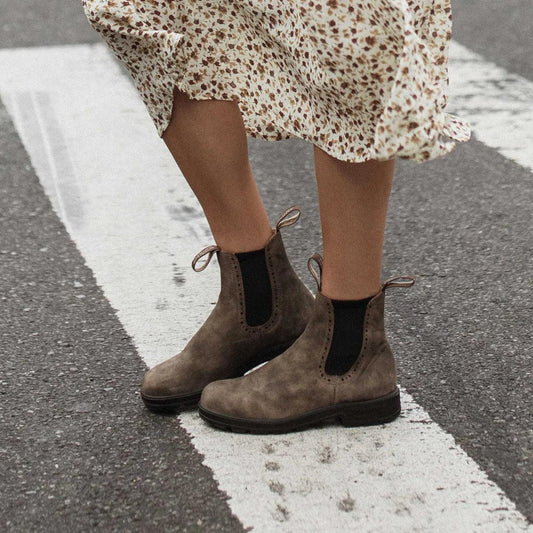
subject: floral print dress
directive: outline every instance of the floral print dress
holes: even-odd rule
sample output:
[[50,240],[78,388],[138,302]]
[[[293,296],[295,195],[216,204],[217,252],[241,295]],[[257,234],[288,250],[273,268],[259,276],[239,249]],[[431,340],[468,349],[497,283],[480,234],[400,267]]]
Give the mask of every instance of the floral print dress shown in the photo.
[[470,134],[468,123],[445,111],[448,80],[447,58],[451,29],[450,0],[82,0],[87,18],[130,72],[158,132],[161,137],[170,122],[174,88],[184,91],[193,99],[238,100],[247,135],[268,140],[280,140],[295,137],[307,140],[338,159],[353,162],[396,157],[423,161],[444,155],[454,147],[454,141],[467,141]]

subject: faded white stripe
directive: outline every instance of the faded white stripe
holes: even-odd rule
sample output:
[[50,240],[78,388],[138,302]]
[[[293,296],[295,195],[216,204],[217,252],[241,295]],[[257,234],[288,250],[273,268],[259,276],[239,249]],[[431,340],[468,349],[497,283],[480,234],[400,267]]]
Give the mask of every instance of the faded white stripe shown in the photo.
[[[194,254],[213,240],[199,205],[156,132],[136,92],[123,76],[103,44],[59,47],[0,51],[0,90],[45,189],[52,202],[148,367],[178,352],[207,316],[218,295],[219,272],[215,262],[199,274],[189,266]],[[400,419],[384,427],[346,429],[337,426],[282,436],[251,436],[219,432],[203,424],[194,412],[179,417],[222,489],[230,496],[229,505],[245,526],[261,531],[498,531],[527,530],[526,521],[507,497],[427,414],[408,394],[402,393],[404,410]]]
[[496,149],[504,156],[533,171],[533,82],[509,72],[457,43],[452,42],[450,52],[450,104],[456,114],[470,121],[475,137],[488,146]]

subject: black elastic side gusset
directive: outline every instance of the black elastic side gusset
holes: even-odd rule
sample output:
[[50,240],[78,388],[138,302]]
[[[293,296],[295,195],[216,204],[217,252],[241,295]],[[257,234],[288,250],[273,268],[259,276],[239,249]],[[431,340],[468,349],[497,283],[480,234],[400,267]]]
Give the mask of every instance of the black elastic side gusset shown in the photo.
[[368,302],[372,299],[373,296],[359,300],[331,300],[334,307],[334,329],[330,348],[325,365],[325,370],[328,375],[341,375],[345,373],[350,369],[357,359],[362,346],[363,338],[363,329],[365,314]]
[[266,263],[265,250],[264,248],[246,252],[240,252],[235,254],[239,260],[244,288],[246,317],[246,321],[248,325],[253,326],[260,325],[266,322],[270,318],[272,311],[272,301],[271,286]]

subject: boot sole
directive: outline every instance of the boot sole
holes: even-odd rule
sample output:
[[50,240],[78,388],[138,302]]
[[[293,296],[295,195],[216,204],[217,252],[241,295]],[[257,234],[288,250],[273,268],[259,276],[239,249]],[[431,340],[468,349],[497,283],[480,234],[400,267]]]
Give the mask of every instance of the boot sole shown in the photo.
[[166,397],[155,397],[146,395],[141,392],[141,397],[146,407],[152,412],[160,414],[173,414],[180,411],[194,408],[197,406],[201,396],[202,391],[199,391],[185,395]]
[[[163,396],[152,396],[141,393],[141,397],[145,405],[150,411],[160,414],[174,414],[181,411],[192,409],[197,407],[202,393],[202,390],[182,395],[161,397]],[[266,354],[252,362],[247,366],[239,370],[235,375],[220,379],[226,379],[240,377],[250,370],[263,363],[267,362],[281,354],[293,344],[293,342],[276,347]]]
[[327,421],[339,421],[344,427],[353,427],[384,424],[392,421],[400,415],[401,411],[400,393],[398,387],[394,392],[376,399],[357,402],[345,402],[311,411],[299,416],[273,420],[267,419],[248,419],[228,416],[214,412],[199,406],[199,413],[202,419],[218,429],[242,433],[266,434],[275,433],[285,433],[300,430]]

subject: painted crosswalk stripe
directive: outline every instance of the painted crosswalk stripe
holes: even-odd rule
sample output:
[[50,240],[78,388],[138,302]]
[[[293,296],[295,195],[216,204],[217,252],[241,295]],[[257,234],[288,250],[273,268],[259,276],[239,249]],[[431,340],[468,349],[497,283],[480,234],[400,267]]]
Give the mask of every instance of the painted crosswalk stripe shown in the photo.
[[533,171],[533,87],[533,83],[518,75],[511,73],[491,62],[487,62],[482,56],[457,43],[452,43],[450,52],[452,63],[450,71],[450,101],[454,112],[470,121],[476,138],[488,146],[497,149],[502,155]]
[[[0,95],[8,107],[47,194],[147,365],[153,365],[180,350],[208,314],[218,295],[219,274],[215,265],[200,273],[191,271],[191,258],[213,240],[199,205],[155,131],[138,96],[102,44],[8,50],[0,51]],[[501,491],[408,394],[403,393],[404,413],[399,420],[384,427],[346,429],[337,426],[288,435],[259,437],[218,432],[203,424],[194,412],[178,417],[222,488],[230,497],[229,505],[245,526],[264,531],[398,530],[403,531],[527,531],[527,522]]]

